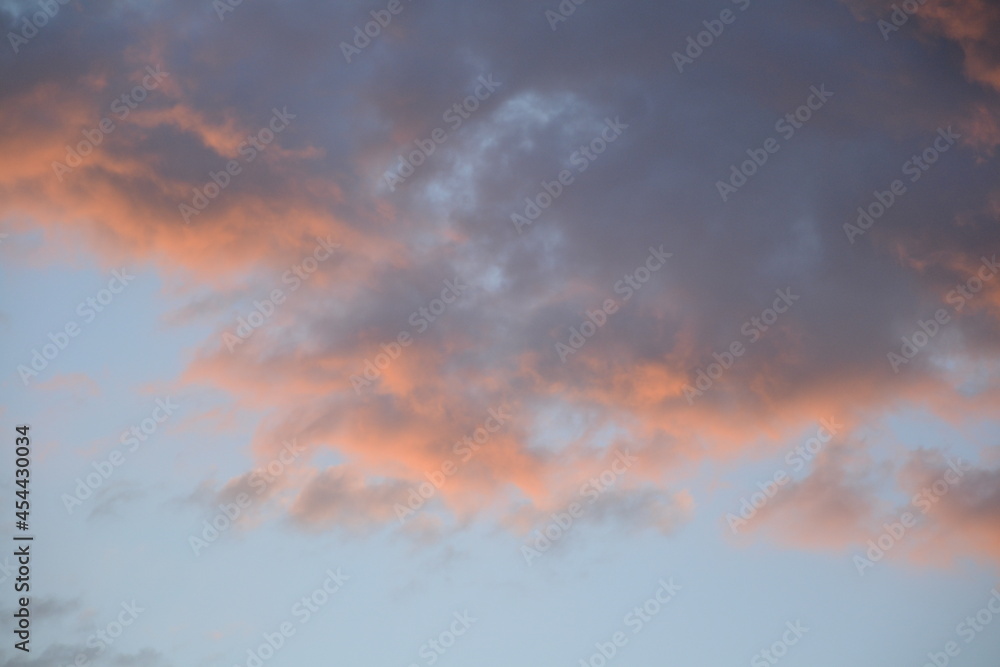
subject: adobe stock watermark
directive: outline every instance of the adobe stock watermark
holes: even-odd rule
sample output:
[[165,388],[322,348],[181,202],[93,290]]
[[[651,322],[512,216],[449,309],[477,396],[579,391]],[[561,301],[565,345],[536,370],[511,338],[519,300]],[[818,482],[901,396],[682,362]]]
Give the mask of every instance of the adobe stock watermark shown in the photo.
[[434,298],[427,304],[412,312],[407,321],[414,329],[412,333],[407,330],[401,330],[393,340],[380,346],[381,351],[374,356],[374,360],[366,358],[364,361],[362,375],[352,374],[350,380],[357,395],[380,379],[383,372],[397,359],[401,356],[403,349],[410,346],[418,335],[422,334],[439,318],[468,290],[469,286],[462,283],[460,277],[456,276],[453,280],[445,280],[444,285],[439,298]]
[[69,4],[69,0],[39,0],[37,4],[39,10],[27,15],[20,16],[21,24],[18,32],[9,31],[7,36],[16,56],[22,47],[28,43],[45,26],[58,14],[62,6]]
[[325,578],[319,586],[292,605],[289,614],[293,620],[287,619],[279,623],[273,632],[264,632],[260,637],[264,640],[255,647],[247,649],[246,659],[242,664],[238,663],[232,667],[261,667],[275,656],[295,634],[298,629],[292,620],[297,621],[299,627],[304,626],[331,601],[334,595],[339,592],[350,578],[339,567],[335,570],[326,569]]
[[480,449],[488,443],[494,433],[499,432],[511,417],[508,405],[502,405],[496,408],[490,408],[485,421],[470,434],[455,442],[451,452],[459,459],[457,463],[450,458],[443,461],[439,469],[424,473],[427,481],[411,487],[408,492],[405,506],[396,502],[393,508],[401,525],[415,514],[445,485],[448,478],[453,476],[478,453]]
[[[373,10],[369,13],[373,18],[362,26],[356,25],[353,32],[353,39],[351,43],[342,40],[339,46],[348,64],[367,47],[381,34],[383,30],[391,24],[393,17],[399,15],[405,8],[401,0],[389,0],[385,9]],[[407,4],[412,0],[406,0]]]
[[267,297],[253,301],[253,309],[245,316],[238,317],[234,333],[227,331],[222,332],[222,340],[231,354],[240,345],[244,343],[259,329],[274,316],[279,306],[283,305],[289,295],[295,292],[316,273],[322,263],[327,261],[341,245],[332,242],[331,237],[327,235],[326,239],[316,238],[317,244],[311,255],[294,264],[282,274],[282,284],[289,286],[287,295],[282,288],[273,288]]
[[555,9],[548,9],[543,13],[552,31],[555,32],[558,28],[560,24],[566,22],[575,12],[578,6],[584,4],[587,0],[561,0]]
[[125,629],[133,625],[140,614],[145,611],[145,607],[139,607],[136,601],[132,599],[130,603],[122,602],[120,606],[122,610],[117,614],[116,619],[111,621],[94,633],[88,636],[85,643],[86,647],[94,650],[90,655],[82,651],[77,653],[72,662],[64,667],[88,667],[93,659],[99,656],[110,647],[123,635]]
[[789,648],[797,644],[809,629],[802,626],[801,621],[797,620],[793,622],[786,622],[786,629],[779,640],[775,641],[767,648],[760,651],[751,658],[751,667],[766,667],[777,664],[780,660],[788,654]]
[[920,6],[925,4],[928,0],[903,0],[901,6],[897,4],[891,4],[893,10],[889,16],[889,21],[881,19],[876,23],[885,41],[888,41],[891,34],[897,31],[901,28],[909,21],[910,17],[918,13]]
[[279,454],[265,465],[256,468],[247,480],[247,485],[255,491],[253,495],[243,491],[237,493],[234,502],[225,502],[218,505],[219,511],[209,519],[204,520],[200,534],[189,534],[188,542],[195,556],[200,556],[203,551],[213,544],[239,520],[253,504],[255,499],[265,492],[269,486],[277,481],[307,449],[297,444],[297,437],[289,441],[284,441]]
[[[973,614],[968,616],[956,626],[955,633],[968,645],[993,622],[994,618],[1000,615],[1000,585],[990,590],[990,596],[985,605]],[[948,667],[951,663],[951,659],[959,656],[963,647],[956,640],[950,640],[943,646],[941,651],[932,651],[927,653],[927,660],[922,667]]]
[[[721,11],[718,19],[705,20],[701,23],[706,29],[686,38],[687,45],[683,53],[675,51],[672,56],[679,73],[683,73],[683,66],[693,64],[723,33],[726,26],[734,23],[738,15],[728,8]],[[737,5],[741,11],[745,11],[751,4],[751,0],[732,0],[733,4]]]
[[[952,315],[942,307],[936,311],[933,317],[927,320],[919,319],[916,330],[908,337],[904,336],[898,353],[891,351],[887,353],[887,359],[894,372],[898,375],[901,366],[909,364],[952,319]],[[986,282],[993,279],[1000,269],[994,254],[991,260],[982,256],[980,269],[963,283],[955,286],[946,296],[946,303],[953,306],[956,313],[964,309],[967,303],[983,290]]]
[[[776,138],[771,137],[764,141],[762,147],[747,149],[746,153],[749,158],[741,163],[731,165],[730,176],[726,181],[718,180],[716,186],[721,198],[724,203],[748,182],[768,161],[770,156],[778,152],[782,146]],[[815,85],[810,87],[810,94],[805,103],[775,122],[775,132],[779,133],[785,141],[790,141],[801,128],[833,97],[834,93],[826,90],[825,84],[821,84],[818,89]]]
[[551,521],[540,529],[533,531],[534,540],[522,545],[520,550],[527,564],[531,566],[533,562],[567,535],[579,519],[585,515],[587,508],[595,503],[599,497],[615,486],[619,478],[627,472],[638,459],[626,450],[616,452],[615,457],[610,466],[597,475],[584,482],[577,493],[581,499],[587,498],[586,502],[578,501],[571,502],[565,511],[551,514]]
[[[856,224],[844,223],[843,228],[849,242],[853,245],[856,237],[863,235],[909,190],[901,179],[894,179],[886,191],[874,190],[874,200],[866,206],[859,206],[857,210],[858,216]],[[937,162],[941,155],[949,150],[961,136],[949,128],[945,129],[938,128],[938,134],[932,144],[923,150],[919,155],[915,154],[901,166],[903,174],[909,176],[910,183],[914,183]]]
[[[737,534],[739,529],[745,527],[768,502],[776,496],[781,487],[791,481],[791,476],[784,468],[780,468],[767,480],[757,483],[758,491],[740,498],[739,514],[727,513],[725,517],[732,534]],[[799,472],[818,455],[825,445],[832,441],[843,427],[834,420],[823,418],[820,423],[815,435],[807,439],[805,443],[787,452],[784,461],[795,472]]]
[[733,367],[737,359],[744,355],[749,345],[758,341],[778,320],[780,315],[786,313],[801,296],[792,293],[789,287],[775,291],[777,296],[771,307],[764,309],[759,316],[755,316],[744,322],[739,331],[750,340],[746,345],[740,340],[733,341],[723,353],[713,352],[713,361],[705,368],[697,369],[694,385],[686,384],[682,390],[689,405],[693,405],[695,399],[711,389],[727,370]]
[[[243,172],[243,165],[236,158],[227,162],[224,168],[216,172],[210,170],[209,179],[201,188],[195,186],[190,204],[184,203],[179,204],[179,212],[186,225],[190,223],[192,216],[197,216],[231,184],[233,178]],[[247,136],[245,141],[240,144],[237,151],[243,159],[244,164],[250,163],[274,141],[277,135],[284,131],[297,116],[287,111],[287,106],[280,111],[276,108],[272,108],[272,115],[266,126],[262,127],[255,133]]]
[[224,22],[226,14],[234,12],[236,8],[242,4],[243,0],[213,0],[212,7],[215,11],[220,22]]
[[614,293],[623,295],[621,303],[616,299],[607,298],[598,309],[586,311],[586,317],[580,325],[570,327],[570,333],[566,343],[559,341],[555,343],[555,349],[562,363],[566,363],[568,357],[583,348],[584,346],[620,307],[629,301],[650,279],[653,273],[661,269],[673,254],[665,252],[662,243],[659,248],[649,247],[649,254],[644,263],[616,282],[613,288]]
[[867,542],[868,548],[863,556],[855,555],[852,560],[859,574],[864,577],[866,570],[874,567],[895,545],[899,543],[909,530],[917,526],[919,521],[956,485],[961,481],[965,473],[971,471],[972,467],[959,458],[954,460],[947,460],[948,468],[942,476],[913,496],[910,504],[913,509],[919,510],[919,515],[909,510],[902,512],[897,521],[882,524],[883,531],[877,536]]
[[981,257],[981,265],[976,274],[966,280],[964,284],[956,285],[946,296],[946,303],[953,306],[955,312],[961,312],[969,301],[973,299],[983,288],[985,282],[992,279],[1000,270],[1000,265],[997,261],[997,257],[994,253],[991,258]]
[[[552,182],[541,180],[541,189],[535,196],[525,198],[525,206],[522,213],[512,212],[510,218],[518,234],[522,233],[524,227],[528,227],[540,217],[543,211],[548,209],[564,192],[566,188],[574,182],[575,176],[569,169],[563,169]],[[629,125],[624,123],[616,116],[614,120],[609,117],[605,119],[605,124],[599,135],[586,144],[581,146],[569,156],[569,163],[576,168],[578,174],[582,173],[602,154],[607,150],[608,146],[617,140]]]
[[442,144],[449,138],[449,132],[454,132],[461,128],[465,121],[471,118],[472,114],[480,108],[482,102],[488,100],[502,83],[494,80],[492,73],[477,78],[479,84],[471,95],[449,107],[442,115],[442,120],[448,124],[448,130],[437,126],[426,139],[417,139],[412,142],[415,148],[406,154],[398,156],[398,163],[394,170],[387,170],[383,178],[388,189],[394,192],[397,185],[403,184],[436,150],[438,145]]
[[[659,585],[652,595],[623,616],[622,624],[631,630],[633,637],[642,631],[676,596],[681,589],[680,585],[675,584],[673,578],[661,579],[657,582]],[[579,667],[604,667],[618,655],[619,651],[627,645],[631,637],[623,630],[617,630],[605,641],[599,641],[594,644],[595,650],[588,657],[579,659]]]
[[[65,162],[53,161],[51,165],[58,179],[61,183],[65,174],[83,164],[84,158],[92,153],[117,127],[111,117],[105,116],[94,128],[82,130],[83,139],[74,146],[66,145]],[[161,71],[159,66],[147,66],[140,84],[116,98],[110,105],[109,110],[120,121],[126,120],[133,110],[137,109],[140,103],[147,99],[151,91],[159,87],[161,81],[170,74]]]
[[[434,637],[422,644],[418,651],[418,655],[423,659],[425,665],[434,665],[450,649],[454,646],[459,638],[466,634],[471,627],[479,620],[472,617],[470,611],[466,610],[461,613],[453,612],[453,620],[447,628]],[[419,663],[410,663],[409,667],[419,667]]]
[[124,449],[114,449],[103,459],[91,463],[94,471],[81,478],[75,478],[76,485],[72,494],[64,493],[61,498],[65,508],[70,515],[99,489],[125,461],[128,455],[133,454],[158,430],[161,425],[170,419],[179,406],[169,397],[156,399],[155,406],[147,417],[121,433],[119,441]]
[[[27,365],[22,364],[17,367],[23,385],[27,387],[31,379],[38,377],[68,346],[71,340],[82,333],[81,325],[75,319],[68,321],[57,333],[48,332],[49,343],[42,344],[40,352],[37,347],[31,350],[31,358]],[[75,311],[77,315],[83,319],[83,324],[90,324],[115,300],[116,296],[122,293],[135,278],[124,269],[112,271],[112,276],[106,287],[99,290],[94,296],[88,297],[79,303]]]

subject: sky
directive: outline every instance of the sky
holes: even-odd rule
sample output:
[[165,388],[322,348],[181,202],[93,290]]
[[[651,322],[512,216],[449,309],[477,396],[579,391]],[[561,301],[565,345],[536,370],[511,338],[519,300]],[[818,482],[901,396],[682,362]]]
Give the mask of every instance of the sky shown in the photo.
[[[537,1],[378,0],[362,2],[0,0],[0,432],[10,445],[0,481],[7,536],[31,536],[29,604],[21,604],[14,545],[1,552],[2,667],[579,666],[841,665],[995,667],[1000,656],[1000,228],[1000,6],[987,0]],[[17,429],[29,426],[30,527],[15,528]],[[17,648],[14,613],[30,609],[30,643]]]

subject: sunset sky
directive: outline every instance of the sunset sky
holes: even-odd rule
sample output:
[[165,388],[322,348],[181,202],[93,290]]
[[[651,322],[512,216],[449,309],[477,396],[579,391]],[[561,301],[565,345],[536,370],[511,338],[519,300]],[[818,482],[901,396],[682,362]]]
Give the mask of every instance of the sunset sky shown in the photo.
[[1000,9],[993,0],[644,1],[265,0],[0,0],[4,42],[0,49],[0,422],[9,446],[0,491],[13,508],[15,425],[31,425],[31,652],[13,648],[14,557],[0,556],[5,626],[0,667],[616,666],[997,667],[1000,654]]

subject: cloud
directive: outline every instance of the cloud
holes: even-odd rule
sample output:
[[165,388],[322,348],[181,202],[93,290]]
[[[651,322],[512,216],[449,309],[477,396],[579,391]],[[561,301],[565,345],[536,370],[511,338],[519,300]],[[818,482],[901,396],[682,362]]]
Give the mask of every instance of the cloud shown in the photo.
[[764,534],[782,543],[801,548],[839,551],[863,542],[876,532],[877,518],[891,508],[882,497],[891,468],[884,464],[876,464],[862,442],[854,440],[836,440],[819,453],[813,467],[806,476],[779,487],[777,491],[746,525],[750,532]]
[[307,525],[333,525],[355,529],[367,529],[375,525],[384,524],[397,518],[392,508],[393,503],[405,502],[405,494],[401,485],[389,483],[367,483],[361,477],[349,470],[328,469],[321,472],[307,484],[290,510],[293,517]]
[[[897,34],[887,44],[858,3],[755,5],[686,71],[678,74],[671,58],[706,16],[696,3],[587,4],[554,33],[535,2],[472,8],[455,1],[413,6],[351,64],[337,46],[364,15],[355,6],[309,2],[242,5],[221,23],[202,2],[72,10],[100,20],[55,20],[17,55],[0,55],[2,154],[17,157],[0,167],[0,215],[45,232],[44,258],[78,242],[109,264],[125,257],[156,267],[186,301],[165,322],[205,324],[212,332],[191,354],[180,383],[224,391],[236,406],[261,416],[248,448],[254,466],[270,461],[287,438],[299,437],[313,461],[334,454],[337,465],[314,463],[304,487],[285,483],[291,517],[302,525],[362,528],[391,520],[391,500],[454,456],[455,443],[477,428],[489,408],[506,403],[516,417],[454,476],[439,502],[458,520],[549,508],[576,476],[601,465],[614,444],[627,444],[643,458],[632,498],[648,526],[674,526],[671,492],[698,461],[726,459],[763,439],[836,413],[853,426],[911,405],[951,420],[990,416],[998,391],[995,371],[971,387],[961,370],[1000,353],[1000,280],[988,280],[960,311],[948,298],[977,272],[985,249],[996,247],[1000,196],[995,177],[997,90],[995,11],[984,1],[924,5],[917,25],[950,46]],[[861,468],[831,459],[792,493],[839,538],[862,526],[871,491]],[[420,140],[448,123],[442,113],[474,92],[478,77],[492,73],[503,84],[396,191],[386,189],[384,173]],[[52,168],[142,82],[151,65],[169,73],[62,181]],[[939,308],[951,308],[951,324],[900,370],[886,359]],[[231,352],[222,337],[276,288],[288,299]],[[861,238],[849,239],[843,229],[899,179],[907,188]],[[619,307],[564,363],[555,348],[610,298]],[[574,178],[521,235],[510,221],[565,170]],[[342,253],[297,284],[284,276],[310,254],[318,236],[341,243]],[[771,137],[781,146],[724,202],[717,188]],[[747,349],[692,403],[684,391],[738,341]],[[412,341],[360,392],[352,380],[405,332]],[[914,179],[905,169],[949,127],[962,136]],[[790,135],[775,124],[804,105],[818,85],[834,94]],[[231,160],[241,168],[187,224],[179,208],[206,191]],[[295,116],[265,149],[240,150],[285,108]],[[622,289],[660,244],[673,256],[639,288]],[[791,309],[762,329],[777,289],[800,295]],[[434,301],[456,276],[470,287],[438,314]],[[614,142],[596,141],[614,118],[626,126]],[[801,524],[804,540],[825,544],[825,536]],[[993,549],[985,534],[969,548]]]
[[994,38],[1000,26],[1000,9],[996,5],[985,0],[967,0],[959,3],[929,3],[922,8],[919,14],[925,20],[932,30],[959,44],[965,56],[964,69],[967,76],[972,80],[986,84],[1000,91],[1000,50]]
[[993,563],[1000,555],[1000,534],[996,529],[1000,515],[1000,469],[979,467],[955,457],[946,458],[936,452],[921,451],[914,454],[900,473],[902,485],[913,495],[921,511],[926,511],[927,525],[922,531],[924,538],[914,548],[914,557],[924,562],[949,563],[957,558],[970,554],[976,554]]

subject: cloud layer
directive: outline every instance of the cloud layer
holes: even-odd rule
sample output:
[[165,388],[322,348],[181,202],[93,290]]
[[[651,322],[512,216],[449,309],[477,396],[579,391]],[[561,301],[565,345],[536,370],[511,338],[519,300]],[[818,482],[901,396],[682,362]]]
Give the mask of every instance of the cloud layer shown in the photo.
[[[889,16],[887,3],[732,3],[733,21],[707,46],[688,51],[717,14],[696,3],[585,3],[553,30],[541,5],[523,0],[485,7],[454,2],[410,3],[347,63],[342,46],[371,18],[367,4],[297,2],[240,5],[220,19],[208,3],[67,5],[28,42],[0,54],[3,137],[0,200],[10,226],[27,219],[55,244],[84,243],[111,264],[123,259],[157,266],[190,305],[168,321],[210,323],[216,332],[196,350],[180,382],[225,390],[237,406],[264,414],[250,447],[261,465],[279,457],[282,443],[295,437],[309,452],[278,485],[290,515],[303,526],[363,528],[397,521],[394,506],[448,460],[459,468],[435,498],[435,514],[462,521],[488,514],[523,531],[574,496],[579,485],[629,447],[641,461],[601,503],[607,516],[630,509],[666,531],[691,508],[688,473],[701,461],[724,462],[836,414],[849,428],[914,405],[952,421],[988,416],[997,406],[1000,311],[996,258],[1000,204],[995,157],[999,83],[996,9],[984,0],[922,5],[917,15],[885,38],[878,22]],[[864,468],[825,459],[798,487],[785,524],[836,528],[806,543],[858,530],[882,511],[877,499],[859,492]],[[975,553],[997,556],[995,471],[982,469],[941,505],[940,520]],[[460,446],[501,405],[512,415],[467,461]],[[401,182],[385,175],[429,143],[435,148]],[[17,28],[26,9],[5,4],[6,24]],[[327,259],[313,261],[323,239],[340,245]],[[692,59],[679,73],[675,51]]]

